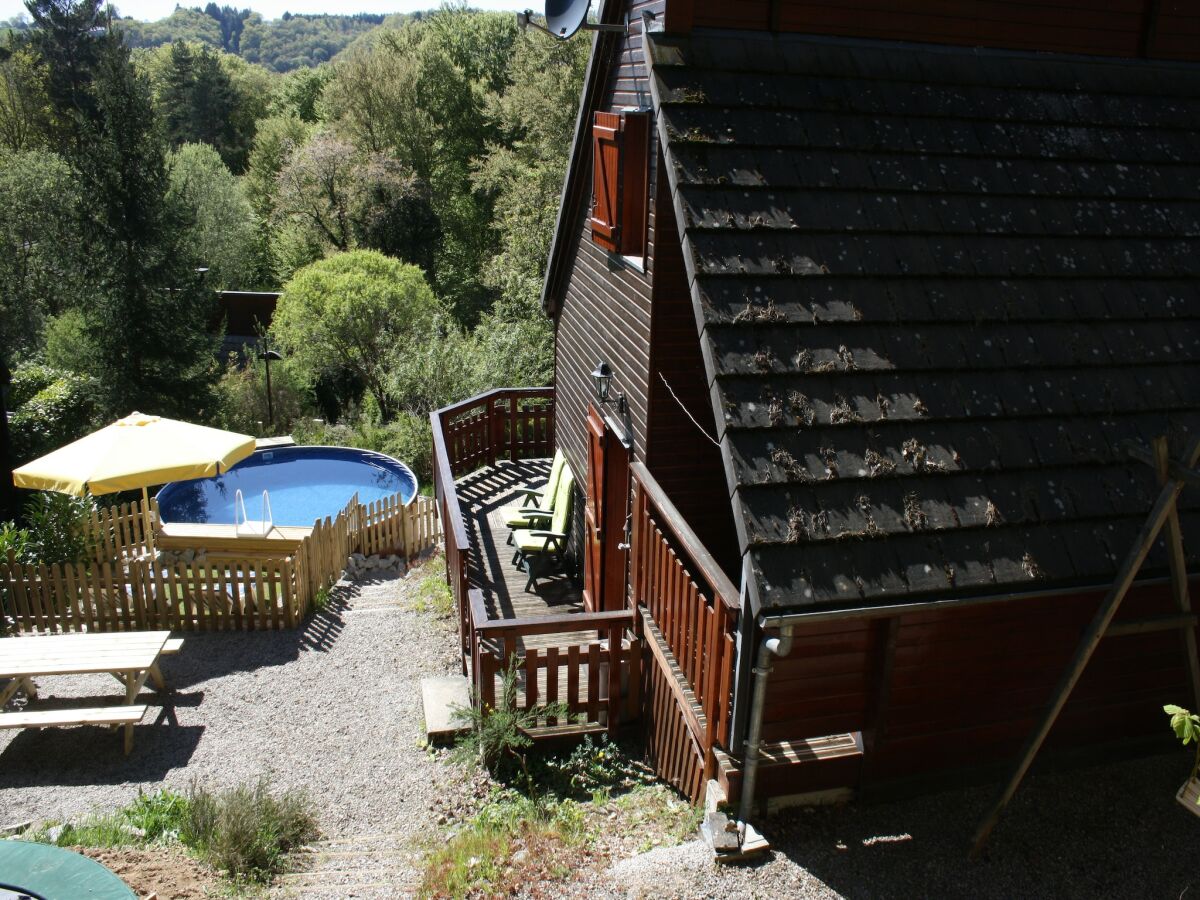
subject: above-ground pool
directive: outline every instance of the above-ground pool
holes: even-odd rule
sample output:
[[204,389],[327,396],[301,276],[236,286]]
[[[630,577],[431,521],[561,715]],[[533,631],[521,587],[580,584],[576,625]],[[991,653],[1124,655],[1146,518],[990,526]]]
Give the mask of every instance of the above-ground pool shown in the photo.
[[363,505],[399,493],[405,505],[417,494],[416,477],[406,465],[388,456],[364,450],[332,447],[287,447],[259,450],[219,477],[173,482],[164,486],[156,496],[163,523],[235,524],[236,491],[242,490],[246,512],[251,521],[265,518],[261,494],[268,492],[274,525],[311,526],[316,520],[339,513],[355,493]]

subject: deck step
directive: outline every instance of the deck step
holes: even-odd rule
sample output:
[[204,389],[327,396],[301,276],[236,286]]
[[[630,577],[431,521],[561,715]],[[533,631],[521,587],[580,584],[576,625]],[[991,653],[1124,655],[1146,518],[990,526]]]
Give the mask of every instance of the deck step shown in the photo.
[[469,680],[464,676],[453,675],[451,676],[429,676],[421,679],[421,686],[426,732],[431,742],[450,739],[466,730],[465,724],[454,718],[454,708],[470,706]]
[[107,707],[66,709],[28,712],[11,712],[0,714],[0,728],[38,728],[83,725],[129,725],[138,723],[145,717],[148,707],[144,705],[122,705]]

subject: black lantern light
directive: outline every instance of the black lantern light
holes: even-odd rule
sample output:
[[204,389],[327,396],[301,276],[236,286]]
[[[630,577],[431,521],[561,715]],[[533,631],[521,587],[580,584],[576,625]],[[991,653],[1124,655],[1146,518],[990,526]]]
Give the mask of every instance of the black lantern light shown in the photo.
[[[608,404],[615,401],[610,400],[610,396],[613,373],[606,362],[600,361],[591,374],[593,381],[595,394],[600,404]],[[618,412],[624,415],[627,408],[626,399],[623,394],[618,394],[615,402]]]
[[612,372],[606,362],[599,362],[591,374],[594,383],[594,387],[597,398],[601,403],[607,403],[612,380]]
[[268,423],[273,428],[273,402],[271,386],[270,367],[271,361],[279,361],[283,359],[282,355],[276,350],[269,347],[264,340],[263,347],[265,348],[257,354],[257,358],[265,363],[266,373],[266,388],[268,411]]

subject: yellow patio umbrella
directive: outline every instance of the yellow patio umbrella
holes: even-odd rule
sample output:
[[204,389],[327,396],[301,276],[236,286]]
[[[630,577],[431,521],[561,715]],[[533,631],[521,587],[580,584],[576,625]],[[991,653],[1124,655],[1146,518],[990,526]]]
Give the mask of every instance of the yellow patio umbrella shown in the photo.
[[13,481],[19,487],[53,491],[81,496],[88,492],[94,495],[141,488],[145,500],[147,487],[170,481],[215,476],[222,473],[255,451],[254,437],[179,421],[135,412],[106,427],[14,470]]

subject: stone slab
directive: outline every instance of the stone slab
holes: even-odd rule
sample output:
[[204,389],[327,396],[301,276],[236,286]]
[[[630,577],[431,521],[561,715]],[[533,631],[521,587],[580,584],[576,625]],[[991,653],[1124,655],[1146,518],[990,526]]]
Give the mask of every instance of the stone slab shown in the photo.
[[469,681],[465,676],[452,675],[422,677],[421,686],[426,731],[430,741],[449,739],[467,729],[455,719],[453,713],[455,707],[470,705]]

